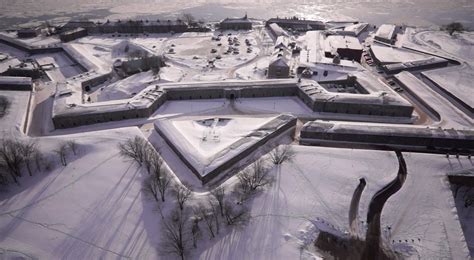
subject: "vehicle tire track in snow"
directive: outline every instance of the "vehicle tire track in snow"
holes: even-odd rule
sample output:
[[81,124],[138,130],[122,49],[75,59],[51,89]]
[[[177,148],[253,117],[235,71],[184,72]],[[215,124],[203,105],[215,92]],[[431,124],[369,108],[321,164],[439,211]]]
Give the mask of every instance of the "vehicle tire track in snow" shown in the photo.
[[68,233],[58,229],[51,227],[51,224],[46,224],[29,220],[25,218],[18,216],[16,216],[10,213],[6,213],[6,214],[15,219],[19,219],[22,221],[35,225],[40,226],[46,229],[60,233],[84,243],[96,248],[113,254],[123,258],[130,259],[132,258],[129,256],[123,255],[119,253],[113,251],[90,242],[82,239],[81,238]]
[[[46,196],[26,205],[20,208],[5,212],[0,213],[0,216],[9,215],[9,214],[17,212],[29,207],[33,206],[43,201],[52,197],[66,189],[74,184],[84,177],[90,174],[95,170],[101,166],[106,162],[112,159],[120,153],[117,152],[95,166],[86,172],[76,179],[62,187],[56,191]],[[65,167],[59,172],[62,173],[66,167]]]
[[[295,169],[299,176],[303,178],[308,185],[311,186],[312,190],[314,191],[314,195],[318,198],[320,203],[326,208],[326,211],[327,215],[332,216],[337,225],[341,228],[345,226],[343,225],[339,222],[337,218],[337,214],[334,213],[329,206],[324,200],[322,195],[318,190],[317,188],[311,181],[304,173],[299,166],[295,164]],[[313,205],[314,207],[314,202]]]

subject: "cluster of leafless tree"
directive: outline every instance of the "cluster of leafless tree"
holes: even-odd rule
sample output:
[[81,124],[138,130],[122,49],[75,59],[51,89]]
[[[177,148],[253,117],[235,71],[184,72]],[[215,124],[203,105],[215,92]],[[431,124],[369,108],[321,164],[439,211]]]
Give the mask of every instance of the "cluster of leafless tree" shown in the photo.
[[175,198],[178,205],[169,217],[163,219],[163,241],[161,248],[163,253],[174,254],[183,260],[192,248],[197,248],[199,240],[207,233],[208,239],[212,239],[219,235],[223,228],[231,226],[244,225],[249,219],[249,213],[246,207],[232,202],[230,196],[225,191],[225,187],[218,187],[211,191],[207,197],[196,205],[192,206],[185,204],[192,196],[192,192],[184,186],[175,186],[174,189]]
[[457,22],[453,22],[451,23],[446,25],[441,28],[442,29],[446,30],[451,36],[456,32],[462,33],[465,29],[462,23]]
[[[0,184],[7,184],[11,181],[19,185],[19,178],[23,176],[23,171],[27,171],[30,176],[34,176],[32,173],[51,169],[51,162],[39,148],[37,143],[30,139],[22,140],[15,138],[4,138],[0,140]],[[69,151],[72,151],[75,156],[78,152],[78,144],[73,140],[62,142],[56,150],[53,152],[58,155],[62,165],[67,166],[67,155]]]
[[[243,204],[248,198],[259,190],[270,184],[273,180],[269,173],[270,168],[265,159],[259,159],[241,172],[238,176],[239,182],[233,193],[228,193],[223,186],[219,186],[210,192],[206,199],[189,209],[185,206],[185,202],[193,195],[185,186],[175,186],[174,189],[175,198],[178,205],[177,209],[172,213],[171,217],[163,220],[164,241],[162,247],[164,253],[172,253],[183,259],[184,259],[190,249],[197,248],[198,241],[202,238],[205,232],[210,240],[219,235],[223,228],[231,226],[241,226],[248,222],[250,218],[249,209]],[[294,152],[290,146],[279,146],[271,152],[269,161],[275,165],[279,165],[292,160],[294,156]],[[242,197],[236,202],[232,202],[234,197]]]
[[0,96],[0,118],[1,118],[6,115],[10,106],[10,102],[7,97],[3,96]]
[[[144,190],[151,194],[158,206],[162,219],[162,242],[160,246],[162,254],[173,254],[184,260],[192,248],[197,248],[199,241],[206,233],[210,240],[219,235],[223,228],[231,226],[239,226],[247,223],[250,217],[249,212],[242,200],[235,200],[235,198],[243,195],[247,198],[258,190],[272,182],[267,161],[258,160],[238,175],[239,183],[233,192],[227,192],[223,186],[213,189],[204,199],[199,198],[200,202],[193,205],[189,202],[193,197],[193,192],[189,189],[187,184],[175,182],[163,165],[163,161],[159,152],[142,137],[137,136],[119,144],[120,154],[125,157],[131,159],[148,172],[149,176],[144,185]],[[291,160],[294,152],[286,146],[275,150],[270,154],[271,162],[278,165]],[[168,194],[172,199],[166,199]]]
[[276,165],[280,165],[284,163],[285,162],[290,162],[294,159],[295,153],[291,145],[281,145],[279,146],[278,146],[273,150],[269,153],[270,159],[272,163]]
[[143,137],[136,136],[128,139],[124,142],[119,144],[120,156],[131,159],[139,165],[139,167],[144,167],[150,176],[145,182],[144,186],[145,190],[149,192],[157,202],[165,202],[167,192],[171,186],[172,179],[163,166],[163,161],[158,151],[148,142]]
[[18,178],[22,177],[22,172],[25,168],[30,176],[32,176],[34,171],[33,166],[36,166],[36,171],[41,171],[43,159],[43,157],[36,143],[32,141],[25,141],[17,139],[2,139],[0,142],[0,183],[5,184],[9,183],[10,179],[17,184],[19,184]]
[[54,153],[59,157],[60,161],[63,166],[67,166],[67,156],[70,150],[75,156],[76,154],[77,156],[79,147],[76,141],[74,140],[68,140],[70,141],[66,141],[59,144],[58,148],[54,150]]

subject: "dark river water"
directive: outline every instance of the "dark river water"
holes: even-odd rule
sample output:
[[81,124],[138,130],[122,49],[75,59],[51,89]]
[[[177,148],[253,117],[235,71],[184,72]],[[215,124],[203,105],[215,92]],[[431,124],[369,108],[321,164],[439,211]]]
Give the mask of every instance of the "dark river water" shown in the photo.
[[185,1],[181,0],[140,0],[136,1],[114,0],[0,0],[0,29],[11,28],[26,24],[38,24],[47,20],[61,22],[70,19],[115,19],[138,18],[174,18],[183,13],[192,13],[195,17],[211,21],[215,21],[228,17],[242,16],[246,13],[251,17],[264,19],[275,16],[286,17],[293,16],[304,17],[308,19],[335,20],[354,20],[363,21],[375,24],[388,23],[394,23],[421,26],[442,25],[454,21],[461,22],[470,29],[474,29],[474,0],[393,0],[389,1],[379,0],[298,0],[294,1],[270,0],[237,0],[233,1],[225,0],[214,1],[202,0]]

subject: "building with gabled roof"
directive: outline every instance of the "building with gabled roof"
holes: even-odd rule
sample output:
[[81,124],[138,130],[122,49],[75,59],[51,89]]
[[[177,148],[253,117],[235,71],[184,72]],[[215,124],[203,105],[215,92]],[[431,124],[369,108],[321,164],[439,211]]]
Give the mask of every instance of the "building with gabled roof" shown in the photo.
[[291,53],[289,49],[287,48],[282,47],[276,49],[273,54],[273,57],[269,64],[267,76],[269,78],[288,78],[290,74],[290,66],[289,62],[291,57]]
[[266,21],[266,25],[268,28],[270,24],[274,23],[285,29],[290,29],[298,31],[322,30],[326,29],[325,28],[325,23],[324,23],[320,21],[301,19],[296,17],[288,18],[280,18],[276,17],[278,18],[272,18]]
[[244,17],[240,18],[227,18],[223,20],[219,23],[219,28],[222,30],[251,30],[252,28],[252,23],[248,18],[246,14]]

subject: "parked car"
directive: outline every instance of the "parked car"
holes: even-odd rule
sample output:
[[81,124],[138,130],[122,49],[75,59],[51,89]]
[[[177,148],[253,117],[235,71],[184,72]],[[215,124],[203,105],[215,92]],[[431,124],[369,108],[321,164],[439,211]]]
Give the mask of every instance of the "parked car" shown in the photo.
[[215,49],[211,49],[211,53],[216,53],[218,51]]

